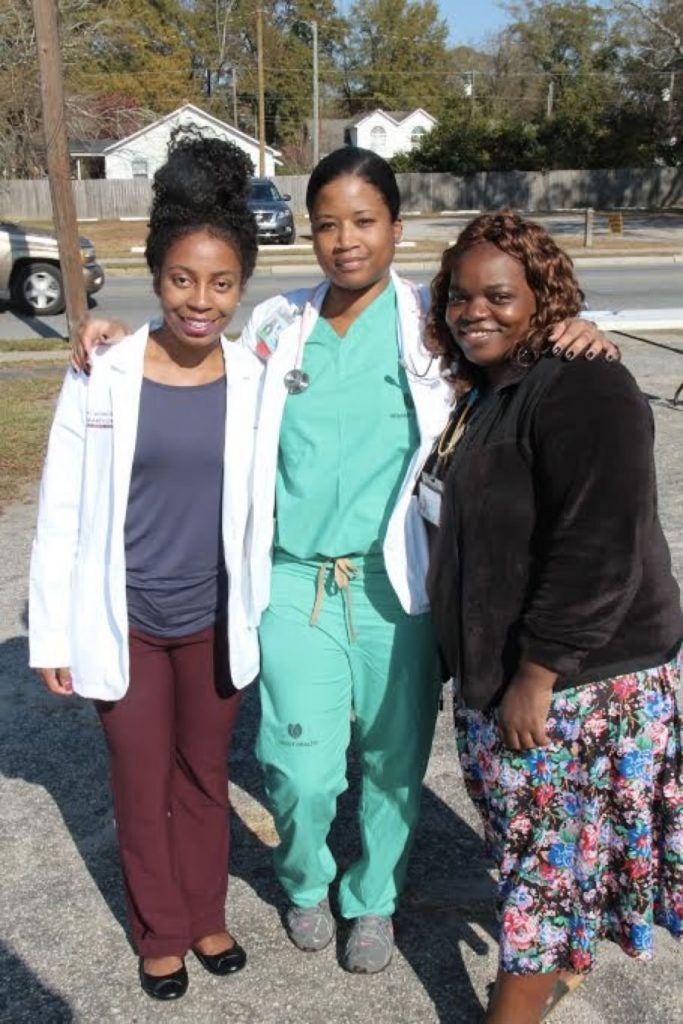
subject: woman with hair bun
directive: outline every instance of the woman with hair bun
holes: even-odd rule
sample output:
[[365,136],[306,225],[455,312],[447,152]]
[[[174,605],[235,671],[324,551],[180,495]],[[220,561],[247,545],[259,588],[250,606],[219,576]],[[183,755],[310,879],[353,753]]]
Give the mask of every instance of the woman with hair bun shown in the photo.
[[256,261],[256,225],[247,205],[251,164],[238,147],[186,131],[175,137],[166,163],[156,174],[146,254],[162,316],[113,347],[100,347],[92,353],[90,376],[69,369],[58,403],[44,469],[30,583],[30,661],[53,694],[92,697],[105,732],[129,919],[144,992],[160,1001],[181,998],[189,984],[184,958],[190,948],[207,971],[221,975],[242,969],[247,956],[227,930],[225,916],[229,836],[226,762],[242,689],[258,675],[258,646],[244,597],[244,548],[248,503],[247,492],[259,370],[256,359],[223,337]]
[[598,939],[610,936],[632,957],[649,959],[653,951],[653,923],[664,925],[675,937],[683,934],[683,789],[680,723],[675,690],[683,625],[679,594],[657,512],[652,415],[646,397],[619,363],[548,360],[548,335],[555,323],[578,312],[583,301],[570,261],[541,227],[505,211],[475,219],[446,253],[433,284],[429,326],[433,348],[450,368],[459,400],[422,473],[417,496],[432,539],[428,591],[445,661],[457,682],[455,719],[462,772],[480,814],[499,870],[500,969],[486,1018],[487,1024],[535,1024],[594,962]]

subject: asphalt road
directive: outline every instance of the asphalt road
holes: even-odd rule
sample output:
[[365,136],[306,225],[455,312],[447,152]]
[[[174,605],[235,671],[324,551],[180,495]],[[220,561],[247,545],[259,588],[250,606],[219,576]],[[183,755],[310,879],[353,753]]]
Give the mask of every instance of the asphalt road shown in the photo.
[[[650,264],[582,267],[578,268],[579,280],[586,293],[589,306],[595,309],[639,308],[681,306],[683,302],[683,264],[663,263],[655,265]],[[147,275],[141,275],[109,276],[102,291],[93,298],[91,313],[121,318],[134,328],[154,314],[157,308]],[[241,329],[255,305],[279,291],[308,285],[316,281],[316,275],[309,269],[296,273],[275,273],[257,271],[249,286],[233,323],[234,329]],[[0,340],[36,337],[63,337],[66,333],[65,316],[42,318],[20,317],[5,307],[0,306]],[[412,273],[406,270],[404,274],[421,283],[428,283],[432,275],[427,271]]]

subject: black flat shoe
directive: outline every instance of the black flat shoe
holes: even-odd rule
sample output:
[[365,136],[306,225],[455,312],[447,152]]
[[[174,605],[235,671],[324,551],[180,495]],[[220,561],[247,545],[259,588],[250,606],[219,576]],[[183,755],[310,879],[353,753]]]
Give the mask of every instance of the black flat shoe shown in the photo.
[[192,951],[204,968],[214,975],[225,975],[237,972],[245,966],[247,958],[245,950],[235,941],[232,947],[217,954],[205,954],[193,946]]
[[159,976],[150,975],[144,971],[143,958],[139,959],[139,975],[142,989],[146,994],[155,999],[165,1001],[180,999],[188,989],[188,975],[185,965],[171,974]]

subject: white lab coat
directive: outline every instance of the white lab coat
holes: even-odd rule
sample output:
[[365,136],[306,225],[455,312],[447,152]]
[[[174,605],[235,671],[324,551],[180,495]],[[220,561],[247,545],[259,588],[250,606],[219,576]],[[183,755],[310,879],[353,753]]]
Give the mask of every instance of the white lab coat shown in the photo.
[[[38,520],[31,558],[29,617],[30,664],[34,667],[71,667],[75,692],[87,697],[115,700],[123,696],[129,683],[128,630],[124,530],[137,430],[143,367],[149,324],[117,345],[95,350],[91,377],[68,371],[57,406],[42,479]],[[246,348],[222,339],[227,386],[222,517],[223,546],[228,577],[227,623],[231,675],[235,686],[241,688],[258,676],[259,656],[246,559],[254,430],[262,365]]]
[[[411,615],[427,611],[426,579],[428,553],[426,529],[413,494],[419,473],[452,408],[453,391],[440,377],[438,359],[431,359],[423,343],[422,335],[429,298],[428,291],[402,279],[392,271],[397,297],[399,343],[417,416],[421,440],[407,471],[388,526],[384,544],[384,556],[387,573],[404,610]],[[293,317],[293,322],[280,334],[276,349],[267,360],[256,437],[253,482],[253,518],[250,536],[249,573],[253,590],[252,606],[258,620],[269,603],[274,531],[274,504],[280,427],[288,394],[284,382],[284,375],[295,366],[300,343],[309,337],[316,323],[329,283],[325,280],[315,290],[301,289],[274,297],[256,307],[242,337],[243,344],[252,351],[256,350],[258,328],[277,310]]]

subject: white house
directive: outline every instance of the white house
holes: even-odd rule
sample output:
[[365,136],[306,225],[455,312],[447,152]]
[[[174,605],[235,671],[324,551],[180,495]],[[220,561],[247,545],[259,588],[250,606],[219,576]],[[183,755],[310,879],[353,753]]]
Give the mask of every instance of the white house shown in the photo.
[[433,129],[437,123],[435,118],[420,107],[410,112],[389,112],[378,109],[365,115],[347,127],[346,133],[349,144],[371,150],[386,158],[390,158],[400,152],[409,152],[418,146],[423,136]]
[[[204,132],[231,142],[240,147],[251,158],[256,174],[259,170],[259,145],[258,140],[207,113],[190,103],[186,103],[174,111],[123,139],[113,142],[104,150],[105,168],[105,178],[111,179],[152,178],[157,169],[165,162],[171,133],[178,125],[195,124]],[[265,152],[265,176],[273,177],[280,152],[266,145]]]

